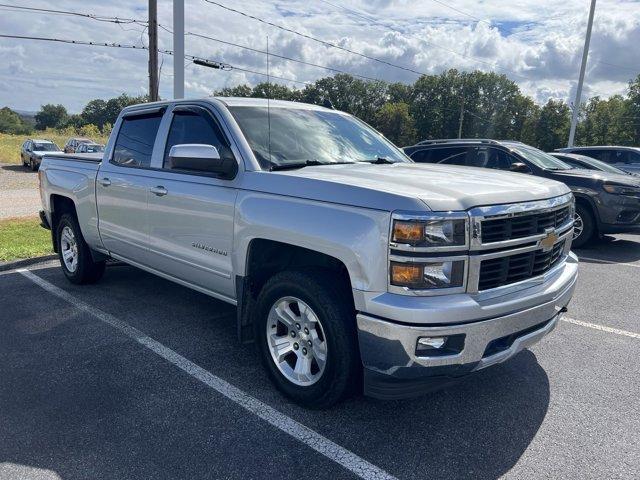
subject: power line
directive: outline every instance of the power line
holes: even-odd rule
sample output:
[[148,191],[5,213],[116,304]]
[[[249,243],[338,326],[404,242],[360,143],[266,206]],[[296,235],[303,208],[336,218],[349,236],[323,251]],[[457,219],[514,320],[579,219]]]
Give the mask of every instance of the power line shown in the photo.
[[222,4],[212,0],[203,0],[206,2],[217,6],[224,9],[251,19],[255,20],[259,22],[302,37],[321,44],[328,47],[333,48],[370,60],[419,75],[425,75],[426,73],[406,67],[360,52],[352,50],[347,48],[318,38],[260,18]]
[[452,6],[442,1],[438,0],[430,0],[438,4],[458,13],[462,15],[470,18],[477,21],[478,22],[484,23],[492,26],[491,22],[481,19],[469,13]]
[[123,23],[128,24],[132,23],[144,25],[147,25],[148,22],[142,20],[98,15],[94,14],[82,13],[64,10],[51,9],[31,7],[13,5],[0,3],[0,7],[9,8],[16,10],[20,10],[33,13],[45,13],[61,15],[74,16],[88,18],[98,21],[113,23]]
[[[74,40],[45,37],[0,34],[0,38],[4,38],[28,40],[45,41],[69,44],[90,46],[94,46],[129,49],[140,50],[148,50],[148,46],[140,46],[128,44]],[[226,71],[234,70],[264,76],[268,75],[264,72],[258,71],[228,64],[224,62],[215,61],[197,56],[185,54],[185,58],[191,61],[198,59],[219,64],[219,69]],[[270,77],[294,83],[307,85],[310,82],[306,82],[290,78],[279,76],[269,75]],[[169,55],[173,55],[173,51],[169,50],[157,50],[161,53]]]
[[[372,81],[380,81],[380,79],[346,71],[323,65],[310,62],[274,53],[268,52],[269,56],[305,65],[319,68],[338,73],[346,74]],[[236,47],[257,53],[267,55],[266,51],[216,38],[193,32],[186,32],[185,35],[189,35],[209,40],[227,45]]]

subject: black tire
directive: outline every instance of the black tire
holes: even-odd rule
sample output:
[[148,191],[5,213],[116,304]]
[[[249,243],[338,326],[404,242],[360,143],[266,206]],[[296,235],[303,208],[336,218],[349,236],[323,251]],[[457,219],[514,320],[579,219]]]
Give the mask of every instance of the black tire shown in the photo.
[[580,248],[587,245],[594,240],[597,235],[597,228],[594,216],[590,209],[580,204],[576,204],[576,221],[578,221],[578,217],[582,222],[582,232],[579,236],[574,238],[571,246],[575,248]]
[[[339,288],[335,276],[323,271],[304,272],[294,271],[285,271],[277,274],[267,281],[258,296],[254,318],[255,335],[258,353],[264,366],[275,385],[282,393],[296,403],[308,408],[327,408],[342,400],[361,385],[360,376],[361,365],[357,340],[355,313],[352,302],[344,290]],[[267,323],[271,308],[280,299],[288,296],[296,297],[306,303],[313,311],[321,322],[327,347],[326,365],[320,377],[313,385],[303,386],[297,385],[285,377],[272,359],[268,344],[267,333]]]
[[[105,261],[94,261],[92,257],[90,249],[84,240],[76,217],[72,214],[66,213],[61,216],[56,229],[56,239],[58,254],[62,269],[65,275],[70,282],[76,284],[88,284],[97,282],[103,276],[105,269]],[[74,271],[67,267],[63,258],[62,235],[65,227],[69,227],[74,235],[77,247],[77,265]]]
[[32,172],[37,170],[37,166],[34,159],[32,158],[30,158],[29,162],[29,166]]

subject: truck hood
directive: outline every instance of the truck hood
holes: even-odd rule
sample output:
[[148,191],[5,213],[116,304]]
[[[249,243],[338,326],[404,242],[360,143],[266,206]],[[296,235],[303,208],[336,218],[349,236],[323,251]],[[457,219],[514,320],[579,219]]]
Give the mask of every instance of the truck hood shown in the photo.
[[307,167],[289,171],[267,172],[277,193],[289,194],[300,197],[362,206],[387,210],[414,209],[438,211],[465,210],[478,206],[546,199],[564,194],[570,191],[564,184],[535,176],[478,168],[429,164],[401,163],[382,165],[360,163],[354,164]]

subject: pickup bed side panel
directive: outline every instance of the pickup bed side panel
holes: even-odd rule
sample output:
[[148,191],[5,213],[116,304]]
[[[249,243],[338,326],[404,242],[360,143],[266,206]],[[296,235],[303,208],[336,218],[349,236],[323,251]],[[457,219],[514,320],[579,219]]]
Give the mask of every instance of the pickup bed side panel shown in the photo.
[[98,218],[95,199],[95,180],[99,167],[99,163],[74,159],[65,159],[64,157],[48,155],[43,161],[41,168],[41,195],[44,209],[50,224],[52,210],[51,199],[53,195],[57,195],[69,198],[74,202],[80,227],[85,240],[92,249],[103,250],[102,244],[98,231]]
[[328,255],[341,261],[347,268],[353,289],[368,291],[386,291],[387,255],[380,253],[387,251],[390,214],[383,211],[351,207],[283,196],[245,191],[239,191],[236,207],[235,229],[236,247],[233,260],[235,271],[240,275],[246,275],[247,267],[247,255],[250,242],[254,239],[266,239],[302,247]]

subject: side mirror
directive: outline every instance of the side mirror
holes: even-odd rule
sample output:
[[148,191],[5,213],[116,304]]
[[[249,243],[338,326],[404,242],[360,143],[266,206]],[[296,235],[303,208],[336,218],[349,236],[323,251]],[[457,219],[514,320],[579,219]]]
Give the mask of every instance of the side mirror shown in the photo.
[[218,175],[222,178],[228,179],[232,178],[236,175],[238,167],[236,160],[233,157],[222,159],[217,148],[211,145],[201,144],[179,144],[171,147],[169,154],[169,168],[173,170],[183,170],[191,172],[198,172]]
[[510,172],[525,173],[530,174],[531,172],[530,168],[524,163],[522,162],[513,162],[510,167]]

